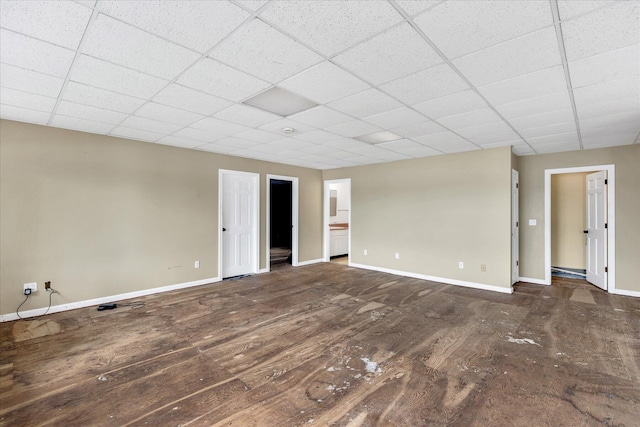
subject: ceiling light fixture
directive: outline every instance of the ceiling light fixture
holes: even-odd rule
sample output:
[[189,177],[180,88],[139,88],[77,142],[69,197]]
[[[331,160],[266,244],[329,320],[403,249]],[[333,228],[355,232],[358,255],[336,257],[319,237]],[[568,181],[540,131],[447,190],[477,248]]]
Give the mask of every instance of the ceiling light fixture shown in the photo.
[[377,144],[399,140],[404,138],[403,137],[388,131],[380,131],[373,133],[359,136],[354,138],[356,139],[370,144]]
[[265,111],[286,117],[290,115],[304,111],[318,105],[318,104],[289,91],[277,87],[273,87],[253,97],[242,102],[243,104],[255,107]]

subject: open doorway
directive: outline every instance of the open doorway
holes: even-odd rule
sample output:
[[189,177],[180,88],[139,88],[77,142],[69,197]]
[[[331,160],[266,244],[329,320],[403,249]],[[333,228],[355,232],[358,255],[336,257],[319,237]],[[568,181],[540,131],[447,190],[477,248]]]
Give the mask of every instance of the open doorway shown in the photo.
[[325,181],[324,192],[325,190],[324,229],[324,240],[325,244],[324,257],[326,262],[334,262],[348,265],[350,260],[351,212],[351,179],[335,180]]
[[288,268],[297,265],[298,252],[297,247],[298,197],[297,178],[272,175],[267,175],[267,223],[268,227],[267,238],[267,265],[269,270]]

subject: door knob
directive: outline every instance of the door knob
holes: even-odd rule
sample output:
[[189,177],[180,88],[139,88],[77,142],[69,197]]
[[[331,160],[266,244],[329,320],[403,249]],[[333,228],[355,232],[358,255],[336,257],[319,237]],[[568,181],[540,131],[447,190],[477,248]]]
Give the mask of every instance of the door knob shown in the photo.
[[588,234],[589,231],[587,230],[583,230],[584,235],[585,234]]
[[223,227],[222,231],[224,231],[222,232],[226,231],[226,228]]

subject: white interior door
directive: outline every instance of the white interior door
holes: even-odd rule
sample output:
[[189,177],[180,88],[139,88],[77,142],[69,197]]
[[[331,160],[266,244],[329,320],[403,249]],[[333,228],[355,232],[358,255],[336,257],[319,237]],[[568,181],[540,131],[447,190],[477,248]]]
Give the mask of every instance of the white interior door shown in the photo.
[[257,225],[258,195],[258,174],[253,174],[226,172],[221,174],[222,186],[222,198],[221,219],[222,231],[222,277],[227,278],[257,272],[257,239],[258,229]]
[[512,247],[512,285],[519,281],[519,174],[517,170],[512,170]]
[[602,289],[607,290],[607,276],[606,271],[607,261],[606,257],[607,251],[607,213],[606,206],[607,200],[606,177],[606,171],[602,171],[587,175],[586,180],[587,215],[586,242],[586,247],[587,281]]

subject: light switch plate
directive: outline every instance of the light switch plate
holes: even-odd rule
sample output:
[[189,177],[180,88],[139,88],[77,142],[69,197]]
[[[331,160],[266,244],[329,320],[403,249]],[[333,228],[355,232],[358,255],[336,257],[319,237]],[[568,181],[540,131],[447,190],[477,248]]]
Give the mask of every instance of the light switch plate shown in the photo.
[[536,226],[537,224],[537,220],[535,219],[529,219],[529,226]]

